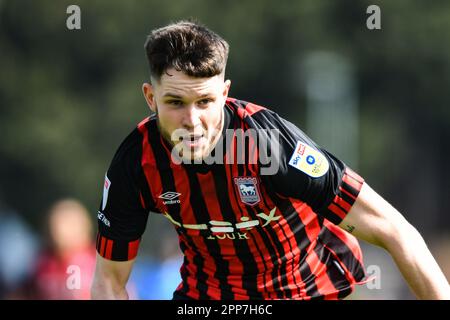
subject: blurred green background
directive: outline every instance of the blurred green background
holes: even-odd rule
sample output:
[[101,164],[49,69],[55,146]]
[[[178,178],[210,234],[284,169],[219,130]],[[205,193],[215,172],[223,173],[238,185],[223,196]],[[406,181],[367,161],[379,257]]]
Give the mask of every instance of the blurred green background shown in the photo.
[[[195,18],[223,36],[231,45],[226,78],[233,80],[230,96],[267,106],[296,124],[326,149],[330,150],[360,173],[370,185],[394,205],[422,233],[448,274],[448,237],[450,230],[450,148],[450,1],[397,1],[309,0],[284,1],[252,0],[228,1],[209,0],[163,1],[51,1],[0,0],[0,210],[16,212],[37,237],[41,238],[44,215],[53,202],[64,197],[75,197],[85,204],[94,219],[100,201],[104,174],[115,151],[122,140],[149,112],[141,92],[141,84],[148,80],[148,69],[143,46],[146,36],[152,29],[180,19]],[[318,127],[314,122],[316,101],[308,95],[307,61],[316,56],[334,57],[343,63],[343,78],[331,78],[325,90],[344,84],[342,105],[350,104],[349,115],[324,121]],[[157,228],[170,226],[151,215],[142,254],[157,255],[160,246],[153,241],[159,237]],[[381,9],[381,30],[370,30],[366,27],[367,7],[376,3]],[[411,297],[402,283],[382,296],[374,290],[360,293],[360,297],[379,298]],[[81,30],[68,30],[66,7],[76,3],[81,9]],[[369,263],[383,265],[387,258],[367,248]],[[334,135],[341,137],[339,144],[351,149],[351,156],[333,143]],[[327,68],[322,68],[321,75],[327,77]],[[387,262],[382,271],[393,267]]]

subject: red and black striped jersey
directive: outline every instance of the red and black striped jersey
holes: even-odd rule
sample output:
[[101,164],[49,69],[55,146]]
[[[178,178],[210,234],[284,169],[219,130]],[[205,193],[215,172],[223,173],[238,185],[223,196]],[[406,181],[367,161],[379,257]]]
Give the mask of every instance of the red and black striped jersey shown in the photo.
[[[117,261],[134,259],[150,212],[163,214],[176,229],[184,261],[180,269],[182,281],[176,290],[177,295],[197,299],[336,299],[349,295],[356,284],[362,282],[365,276],[361,251],[357,239],[337,226],[350,210],[363,184],[363,179],[330,153],[318,146],[297,127],[271,110],[251,103],[229,98],[224,106],[224,125],[222,136],[211,155],[224,161],[204,161],[200,164],[177,163],[171,156],[171,146],[159,133],[156,116],[152,115],[141,122],[119,147],[106,174],[103,197],[98,216],[97,252],[104,258]],[[257,135],[238,134],[252,129]]]

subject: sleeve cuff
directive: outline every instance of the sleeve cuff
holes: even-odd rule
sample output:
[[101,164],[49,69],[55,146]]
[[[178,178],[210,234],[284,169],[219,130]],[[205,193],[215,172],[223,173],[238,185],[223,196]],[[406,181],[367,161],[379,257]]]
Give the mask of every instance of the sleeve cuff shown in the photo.
[[97,235],[96,248],[99,255],[106,259],[116,261],[128,261],[134,259],[137,255],[138,250],[140,242],[140,239],[134,240],[135,241],[113,240],[108,238],[98,233]]
[[336,225],[340,223],[345,217],[350,210],[359,194],[360,191],[364,183],[364,179],[352,170],[350,168],[346,167],[342,178],[341,183],[333,200],[328,206],[329,207],[324,208],[322,213],[324,217]]

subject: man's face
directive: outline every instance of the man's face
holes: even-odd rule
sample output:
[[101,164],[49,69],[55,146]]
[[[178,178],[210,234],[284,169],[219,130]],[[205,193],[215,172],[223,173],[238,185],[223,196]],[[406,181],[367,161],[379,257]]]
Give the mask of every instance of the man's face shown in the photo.
[[175,147],[179,155],[183,158],[190,161],[203,159],[208,156],[220,137],[223,126],[223,107],[229,91],[230,81],[223,81],[223,75],[219,75],[209,78],[197,78],[189,76],[172,68],[167,70],[161,77],[160,81],[153,81],[152,85],[145,83],[143,87],[144,96],[151,110],[157,113],[159,129],[163,137]]

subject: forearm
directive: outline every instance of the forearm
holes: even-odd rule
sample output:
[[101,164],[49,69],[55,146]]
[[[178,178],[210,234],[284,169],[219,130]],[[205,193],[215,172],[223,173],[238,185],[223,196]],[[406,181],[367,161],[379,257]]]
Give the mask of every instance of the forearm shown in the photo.
[[128,300],[129,298],[128,293],[125,287],[127,283],[133,266],[134,260],[124,261],[114,261],[106,259],[97,254],[97,258],[95,272],[93,282],[91,288],[91,299],[114,300]]
[[450,287],[447,280],[425,243],[419,232],[409,224],[402,227],[402,230],[398,230],[390,240],[384,243],[384,247],[391,255],[403,276],[411,289],[419,299],[450,299]]
[[393,258],[404,278],[419,299],[450,299],[450,287],[447,280],[434,259],[418,231],[392,206],[365,183],[362,188],[352,208],[339,226],[345,230],[352,233],[358,238],[386,249]]
[[125,287],[114,283],[115,282],[108,279],[101,278],[95,277],[91,289],[91,299],[96,300],[128,300],[129,298],[128,293]]

